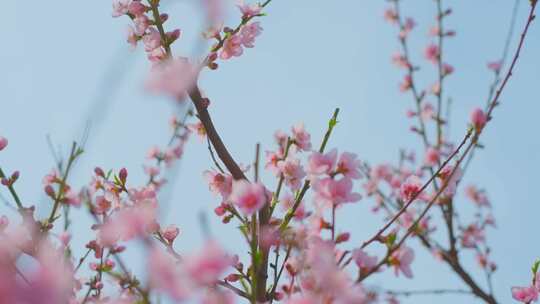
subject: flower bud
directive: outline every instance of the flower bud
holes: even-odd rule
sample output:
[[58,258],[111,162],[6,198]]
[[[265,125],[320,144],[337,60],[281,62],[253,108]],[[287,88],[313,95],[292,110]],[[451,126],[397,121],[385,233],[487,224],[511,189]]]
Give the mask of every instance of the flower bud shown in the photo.
[[8,144],[8,140],[4,137],[0,136],[0,151],[1,151],[6,148]]
[[119,178],[122,183],[125,184],[128,174],[127,169],[123,168],[122,168],[119,173]]
[[164,229],[161,233],[162,235],[169,244],[172,244],[180,232],[179,228],[174,225],[170,225]]

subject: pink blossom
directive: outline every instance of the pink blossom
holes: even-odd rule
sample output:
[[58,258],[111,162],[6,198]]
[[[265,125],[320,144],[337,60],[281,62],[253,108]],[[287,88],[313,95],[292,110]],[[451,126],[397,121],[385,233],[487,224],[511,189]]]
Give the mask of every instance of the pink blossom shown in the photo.
[[266,151],[266,161],[265,168],[269,170],[278,176],[280,174],[280,170],[278,167],[278,163],[282,160],[283,156],[284,158],[283,151],[279,150],[276,152],[270,151]]
[[141,206],[127,207],[117,211],[114,217],[110,218],[103,224],[98,233],[98,239],[101,245],[106,246],[111,246],[120,240],[127,241],[136,237],[143,236],[150,232],[155,231],[156,210],[154,206],[148,205],[139,205]]
[[343,174],[344,177],[354,179],[359,179],[361,176],[359,169],[361,165],[361,161],[357,159],[357,155],[353,153],[345,152],[341,154],[341,155],[337,163],[337,168],[335,172]]
[[400,247],[399,249],[392,253],[390,260],[390,264],[394,267],[395,275],[398,276],[401,271],[407,278],[412,278],[413,274],[410,266],[413,261],[415,256],[413,250],[408,247]]
[[186,280],[182,277],[178,264],[170,255],[157,248],[153,248],[150,253],[148,260],[148,264],[149,281],[151,286],[156,289],[165,292],[174,299],[178,301],[186,298],[188,294],[187,284]]
[[203,0],[202,3],[206,16],[207,19],[209,24],[213,24],[215,25],[221,22],[222,17],[223,19],[224,12],[223,1],[221,0]]
[[146,156],[148,159],[158,159],[162,153],[159,147],[158,146],[154,146],[150,148],[147,153]]
[[113,10],[112,16],[114,17],[118,17],[124,15],[128,13],[129,7],[131,0],[113,0],[112,4]]
[[423,105],[420,115],[423,120],[425,120],[430,119],[434,117],[434,113],[435,113],[434,107],[431,103],[427,102]]
[[239,207],[242,212],[246,215],[251,215],[261,209],[266,203],[266,192],[265,188],[262,184],[256,183],[252,184],[247,181],[243,180],[239,180],[237,181],[233,181],[232,188],[232,192],[229,198],[229,200]]
[[430,166],[435,166],[439,163],[440,159],[440,153],[438,149],[431,147],[429,147],[426,152],[424,162],[425,165]]
[[494,62],[489,62],[487,65],[488,69],[489,69],[496,73],[499,73],[502,67],[502,62],[500,61],[492,61]]
[[259,243],[262,248],[266,248],[267,249],[273,246],[278,246],[281,240],[279,231],[278,227],[270,226],[263,226],[259,234]]
[[188,124],[187,126],[188,130],[196,134],[201,140],[205,140],[206,138],[206,130],[204,127],[203,123],[200,121],[197,122],[192,124]]
[[258,3],[250,4],[246,4],[243,0],[239,0],[237,6],[241,12],[243,16],[243,18],[249,18],[260,14],[262,8]]
[[288,135],[283,131],[282,130],[278,130],[274,132],[274,139],[281,149],[285,149],[288,139]]
[[474,248],[478,245],[477,244],[485,241],[485,237],[483,229],[478,226],[479,225],[474,224],[470,224],[463,232],[461,238],[461,242],[464,247],[469,248]]
[[302,180],[306,175],[306,174],[301,165],[300,160],[290,156],[286,159],[278,162],[278,167],[285,180],[286,184],[293,190],[297,190],[301,187]]
[[208,170],[203,173],[204,177],[208,183],[211,191],[215,194],[220,194],[223,198],[227,198],[230,194],[232,189],[232,176],[228,174],[223,174],[213,170]]
[[170,225],[161,231],[161,236],[162,234],[163,238],[169,242],[169,244],[172,244],[179,234],[180,233],[180,229],[176,226],[174,225]]
[[470,118],[471,123],[477,131],[478,132],[482,130],[485,125],[487,121],[487,117],[483,110],[479,108],[475,108],[471,113]]
[[149,175],[151,177],[155,177],[159,175],[161,170],[160,169],[158,166],[144,166],[144,170],[145,174]]
[[0,136],[0,151],[4,150],[7,146],[8,144],[8,140],[4,137]]
[[384,13],[384,19],[389,22],[392,23],[397,23],[398,21],[398,17],[399,17],[396,11],[392,9],[388,8],[390,9],[386,9]]
[[452,74],[454,71],[454,67],[452,65],[445,63],[443,63],[442,66],[442,74],[445,76]]
[[238,34],[236,34],[231,36],[226,39],[221,52],[220,54],[220,58],[224,60],[230,59],[230,58],[234,57],[238,57],[242,55],[243,54],[243,50],[242,46],[243,42],[243,38]]
[[337,180],[330,178],[325,178],[314,182],[313,187],[315,191],[315,201],[321,204],[330,206],[337,205],[345,203],[353,203],[358,201],[361,199],[361,195],[357,193],[352,193],[353,184],[350,178],[344,178]]
[[527,287],[512,287],[511,291],[513,299],[523,303],[527,303],[536,302],[538,299],[538,291],[534,286],[531,286]]
[[441,91],[441,87],[439,82],[434,83],[431,87],[431,93],[434,95],[439,95]]
[[411,88],[413,84],[412,81],[412,77],[408,74],[404,76],[403,80],[400,84],[400,91],[403,92],[407,91]]
[[233,265],[233,259],[225,253],[221,247],[216,243],[210,240],[201,251],[186,258],[185,265],[189,277],[196,285],[207,285],[214,284],[219,278],[225,270]]
[[440,51],[438,46],[435,44],[431,44],[427,46],[424,52],[424,54],[425,58],[433,63],[437,63],[439,59],[440,55]]
[[[289,210],[294,206],[295,202],[295,198],[294,196],[290,194],[286,194],[281,200],[280,204],[283,211],[285,212]],[[309,215],[305,209],[305,207],[303,201],[301,201],[296,210],[294,215],[294,219],[298,221],[300,221],[307,217]]]
[[142,4],[140,0],[133,0],[129,5],[128,9],[129,13],[137,17],[143,14],[147,11],[148,7],[143,4]]
[[242,27],[242,28],[240,32],[241,42],[244,47],[249,48],[253,48],[254,46],[255,38],[260,35],[263,29],[262,28],[259,22],[254,22]]
[[127,41],[131,46],[133,49],[136,48],[139,38],[139,37],[136,33],[134,28],[131,25],[127,27]]
[[333,149],[325,154],[317,152],[312,153],[308,160],[308,166],[307,170],[310,177],[312,179],[323,174],[331,174],[335,170],[334,168],[336,164],[337,158],[337,149]]
[[155,63],[159,63],[166,59],[167,57],[167,55],[165,50],[163,47],[159,47],[146,54],[150,62]]
[[392,169],[390,165],[386,164],[380,164],[382,165],[377,165],[370,170],[370,174],[373,178],[378,180],[382,179],[388,181],[390,181],[392,177]]
[[[16,284],[11,291],[14,297],[13,303],[40,303],[44,304],[61,303],[67,303],[73,291],[75,281],[73,277],[73,266],[69,260],[64,257],[64,251],[56,249],[48,241],[44,241],[40,244],[37,244],[36,257],[38,264],[36,268],[26,272],[25,276],[32,284]],[[2,278],[6,273],[1,273]]]
[[143,37],[143,42],[145,46],[145,51],[150,52],[157,48],[161,46],[161,37],[158,31],[158,30],[153,27],[151,27],[148,32]]
[[404,27],[403,31],[405,32],[405,35],[411,32],[413,28],[417,25],[416,24],[415,20],[409,17],[405,19]]
[[457,186],[462,177],[463,173],[461,168],[448,165],[443,168],[439,174],[439,178],[441,179],[443,183],[446,187],[444,190],[443,195],[447,197],[450,197],[455,195],[457,188]]
[[145,15],[140,15],[133,20],[133,22],[135,29],[135,33],[140,36],[143,36],[148,28],[150,27],[151,22],[149,18]]
[[353,258],[356,264],[359,268],[361,272],[368,272],[377,265],[377,257],[375,256],[371,256],[369,255],[361,249],[357,249],[353,251]]
[[432,36],[436,36],[440,35],[441,32],[439,26],[435,25],[437,26],[433,26],[430,28],[429,35]]
[[47,175],[46,174],[42,180],[43,185],[48,186],[46,185],[51,185],[60,181],[60,179],[58,171],[56,169],[52,169]]
[[7,216],[3,215],[0,218],[0,233],[5,231],[4,230],[9,226],[9,218]]
[[[415,213],[416,212],[407,210],[406,212],[399,217],[399,222],[402,227],[407,230],[411,228],[415,222],[417,218]],[[432,228],[430,228],[429,223],[429,217],[427,216],[423,217],[414,229],[415,234],[416,233],[423,232],[429,232],[435,230]]]
[[294,142],[297,147],[301,150],[307,151],[311,150],[311,138],[310,134],[306,131],[303,123],[298,123],[298,124],[292,127],[292,133]]
[[402,200],[407,202],[411,200],[414,197],[418,195],[423,185],[421,181],[417,176],[411,174],[401,186],[400,189],[400,195]]
[[233,304],[235,303],[235,299],[234,295],[231,291],[225,290],[211,289],[206,291],[204,297],[201,301],[201,304]]
[[146,85],[147,89],[153,92],[166,94],[179,100],[182,100],[185,96],[188,90],[193,86],[197,76],[197,70],[188,62],[186,58],[179,58],[177,59],[169,60],[153,67],[147,80]]
[[466,196],[478,206],[480,207],[484,206],[489,208],[490,204],[489,200],[486,195],[484,191],[478,190],[474,185],[470,185],[465,188],[465,192]]
[[405,56],[399,53],[397,53],[392,56],[392,61],[397,67],[408,68],[412,65],[410,64]]

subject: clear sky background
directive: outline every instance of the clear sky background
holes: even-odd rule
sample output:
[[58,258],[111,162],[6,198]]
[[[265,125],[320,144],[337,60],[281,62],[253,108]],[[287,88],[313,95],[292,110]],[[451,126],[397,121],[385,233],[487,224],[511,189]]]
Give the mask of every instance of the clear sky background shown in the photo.
[[[0,29],[3,42],[0,53],[0,134],[9,138],[11,146],[0,154],[0,163],[4,169],[22,171],[17,187],[26,204],[36,204],[42,215],[48,212],[51,203],[42,196],[41,178],[54,166],[46,141],[46,134],[67,154],[71,140],[80,139],[87,121],[92,125],[86,153],[77,165],[72,181],[79,186],[89,181],[94,165],[116,169],[128,167],[132,184],[143,183],[142,165],[147,149],[152,146],[165,144],[169,136],[168,119],[176,109],[170,101],[146,94],[141,86],[149,66],[141,49],[131,53],[124,38],[127,19],[112,19],[110,1],[4,1]],[[277,129],[287,129],[297,121],[304,121],[317,144],[320,140],[334,107],[341,107],[340,122],[330,142],[330,146],[354,152],[370,163],[396,160],[400,148],[421,150],[421,141],[409,132],[405,111],[413,105],[410,95],[399,94],[398,85],[403,73],[391,65],[390,57],[398,48],[395,29],[382,20],[386,1],[350,0],[334,1],[306,0],[286,1],[274,0],[267,10],[268,16],[260,19],[264,32],[257,40],[255,48],[246,51],[244,56],[222,63],[218,71],[205,73],[200,84],[212,101],[211,111],[215,122],[231,152],[242,163],[252,162],[255,143],[262,142],[263,150],[272,148],[272,134]],[[540,82],[540,23],[534,23],[513,78],[509,84],[482,141],[488,149],[479,152],[464,183],[475,182],[488,190],[499,226],[488,235],[499,268],[494,279],[496,294],[502,303],[510,302],[510,285],[528,283],[530,265],[540,254],[538,239],[538,189],[540,166],[539,107],[538,86]],[[473,1],[442,1],[454,9],[446,24],[457,31],[457,36],[446,43],[445,56],[457,69],[446,83],[453,101],[452,138],[457,141],[465,131],[470,109],[483,106],[492,77],[485,62],[500,58],[514,0],[477,0]],[[164,215],[164,223],[177,223],[183,232],[176,246],[182,252],[198,248],[203,240],[197,214],[207,212],[212,232],[227,248],[236,249],[242,242],[233,226],[222,226],[212,212],[218,201],[208,191],[200,173],[212,165],[205,145],[195,138],[188,145],[174,184],[169,184],[164,195],[171,207]],[[397,289],[459,288],[463,285],[447,267],[436,262],[423,249],[417,251],[414,281],[382,274],[369,280],[368,284]],[[201,20],[194,0],[168,3],[165,9],[171,18],[168,28],[175,24],[185,31],[175,51],[179,54],[193,54]],[[353,236],[350,246],[357,246],[383,222],[369,212],[372,203],[365,200],[339,215],[341,227],[349,226]],[[435,11],[435,2],[427,0],[402,1],[405,14],[416,16],[419,27],[412,33],[414,62],[420,61]],[[437,299],[437,303],[477,303],[475,299],[459,296],[444,296]],[[419,82],[425,86],[433,81],[436,71],[427,67],[420,74]],[[523,28],[528,1],[522,0],[516,29]],[[91,236],[88,232],[76,230],[74,243],[83,245]],[[88,226],[90,220],[81,212],[76,215],[75,226]],[[404,303],[433,303],[433,297],[407,298]],[[459,200],[456,206],[471,215],[470,202]],[[131,252],[128,259],[141,267],[140,252]],[[239,14],[232,8],[228,24],[236,25]],[[476,267],[472,259],[464,258],[470,268]],[[474,270],[474,275],[484,284],[481,273]],[[0,205],[0,214],[10,212]]]

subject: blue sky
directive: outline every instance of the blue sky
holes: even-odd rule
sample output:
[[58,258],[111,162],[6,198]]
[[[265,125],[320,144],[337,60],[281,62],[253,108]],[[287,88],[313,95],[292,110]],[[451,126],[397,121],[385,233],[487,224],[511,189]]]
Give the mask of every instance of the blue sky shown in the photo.
[[[142,161],[149,146],[165,144],[169,135],[168,120],[175,109],[167,99],[149,95],[141,88],[148,66],[141,49],[131,53],[124,41],[127,19],[111,19],[109,1],[8,1],[2,5],[6,13],[0,20],[0,30],[4,43],[0,51],[0,134],[10,139],[10,147],[0,155],[0,165],[8,170],[20,169],[21,178],[17,185],[24,202],[35,204],[45,214],[51,204],[41,196],[41,179],[54,164],[46,142],[47,133],[67,154],[71,140],[81,138],[88,118],[92,123],[87,149],[73,176],[73,185],[88,183],[94,165],[116,169],[128,167],[132,183],[143,182]],[[356,153],[364,160],[375,163],[396,159],[400,148],[420,150],[421,142],[408,131],[409,123],[403,114],[413,105],[410,96],[399,93],[398,84],[403,74],[392,66],[389,58],[398,48],[395,30],[382,20],[385,1],[351,0],[336,1],[304,0],[290,1],[274,0],[267,10],[268,16],[260,20],[264,30],[253,49],[247,50],[243,56],[223,63],[217,71],[205,73],[200,85],[211,99],[213,118],[232,153],[240,162],[248,163],[252,160],[255,143],[262,142],[263,150],[271,148],[273,132],[303,120],[317,143],[335,106],[341,108],[340,123],[329,144]],[[466,179],[488,189],[499,225],[489,236],[499,268],[494,278],[496,294],[502,302],[509,302],[509,286],[529,282],[529,266],[540,254],[540,246],[537,241],[538,185],[540,137],[537,117],[540,109],[536,87],[540,78],[540,26],[534,23],[518,66],[482,142],[488,147],[478,154]],[[447,89],[453,100],[452,136],[455,141],[463,134],[471,108],[484,104],[491,77],[485,66],[487,61],[497,59],[501,53],[514,1],[505,0],[450,1],[454,12],[446,24],[457,31],[457,36],[446,43],[446,59],[456,67],[456,73],[449,78]],[[211,211],[219,201],[210,195],[200,173],[212,165],[205,145],[193,139],[188,146],[175,183],[168,186],[171,208],[164,222],[178,224],[184,232],[177,245],[180,250],[197,248],[203,239],[197,215],[206,211],[214,235],[229,248],[237,248],[241,240],[232,226],[223,228]],[[434,262],[428,254],[419,250],[415,264],[415,280],[396,279],[388,275],[378,276],[368,283],[386,288],[457,288],[462,286],[446,266]],[[184,32],[176,50],[178,54],[193,54],[201,20],[193,1],[177,1],[166,5],[172,24],[180,26]],[[419,27],[413,34],[413,59],[420,61],[435,10],[434,1],[403,1],[404,12],[416,16]],[[382,221],[368,212],[371,204],[364,201],[343,213],[343,226],[350,225],[353,235],[351,246],[373,233]],[[431,83],[436,72],[426,67],[418,80],[425,85]],[[438,299],[438,303],[475,302],[469,298],[446,296]],[[528,1],[521,0],[517,28],[523,28]],[[433,303],[431,296],[407,299],[404,303]],[[81,230],[74,241],[84,244],[91,236]],[[91,221],[81,212],[75,225],[85,225]],[[457,207],[471,213],[468,202],[461,200]],[[231,9],[230,24],[236,24],[239,15]],[[139,253],[132,253],[129,258],[135,262]],[[482,283],[481,274],[474,272]]]

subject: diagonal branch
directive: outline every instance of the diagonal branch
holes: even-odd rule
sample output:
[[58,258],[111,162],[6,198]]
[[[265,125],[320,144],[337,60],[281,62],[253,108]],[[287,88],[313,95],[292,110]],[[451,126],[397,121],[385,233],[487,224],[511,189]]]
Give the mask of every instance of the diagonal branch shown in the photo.
[[207,101],[203,98],[197,85],[194,85],[189,92],[189,96],[195,107],[199,118],[204,127],[208,137],[214,148],[218,156],[235,180],[243,179],[247,180],[247,178],[237,163],[233,158],[224,144],[214,125],[207,108]]

